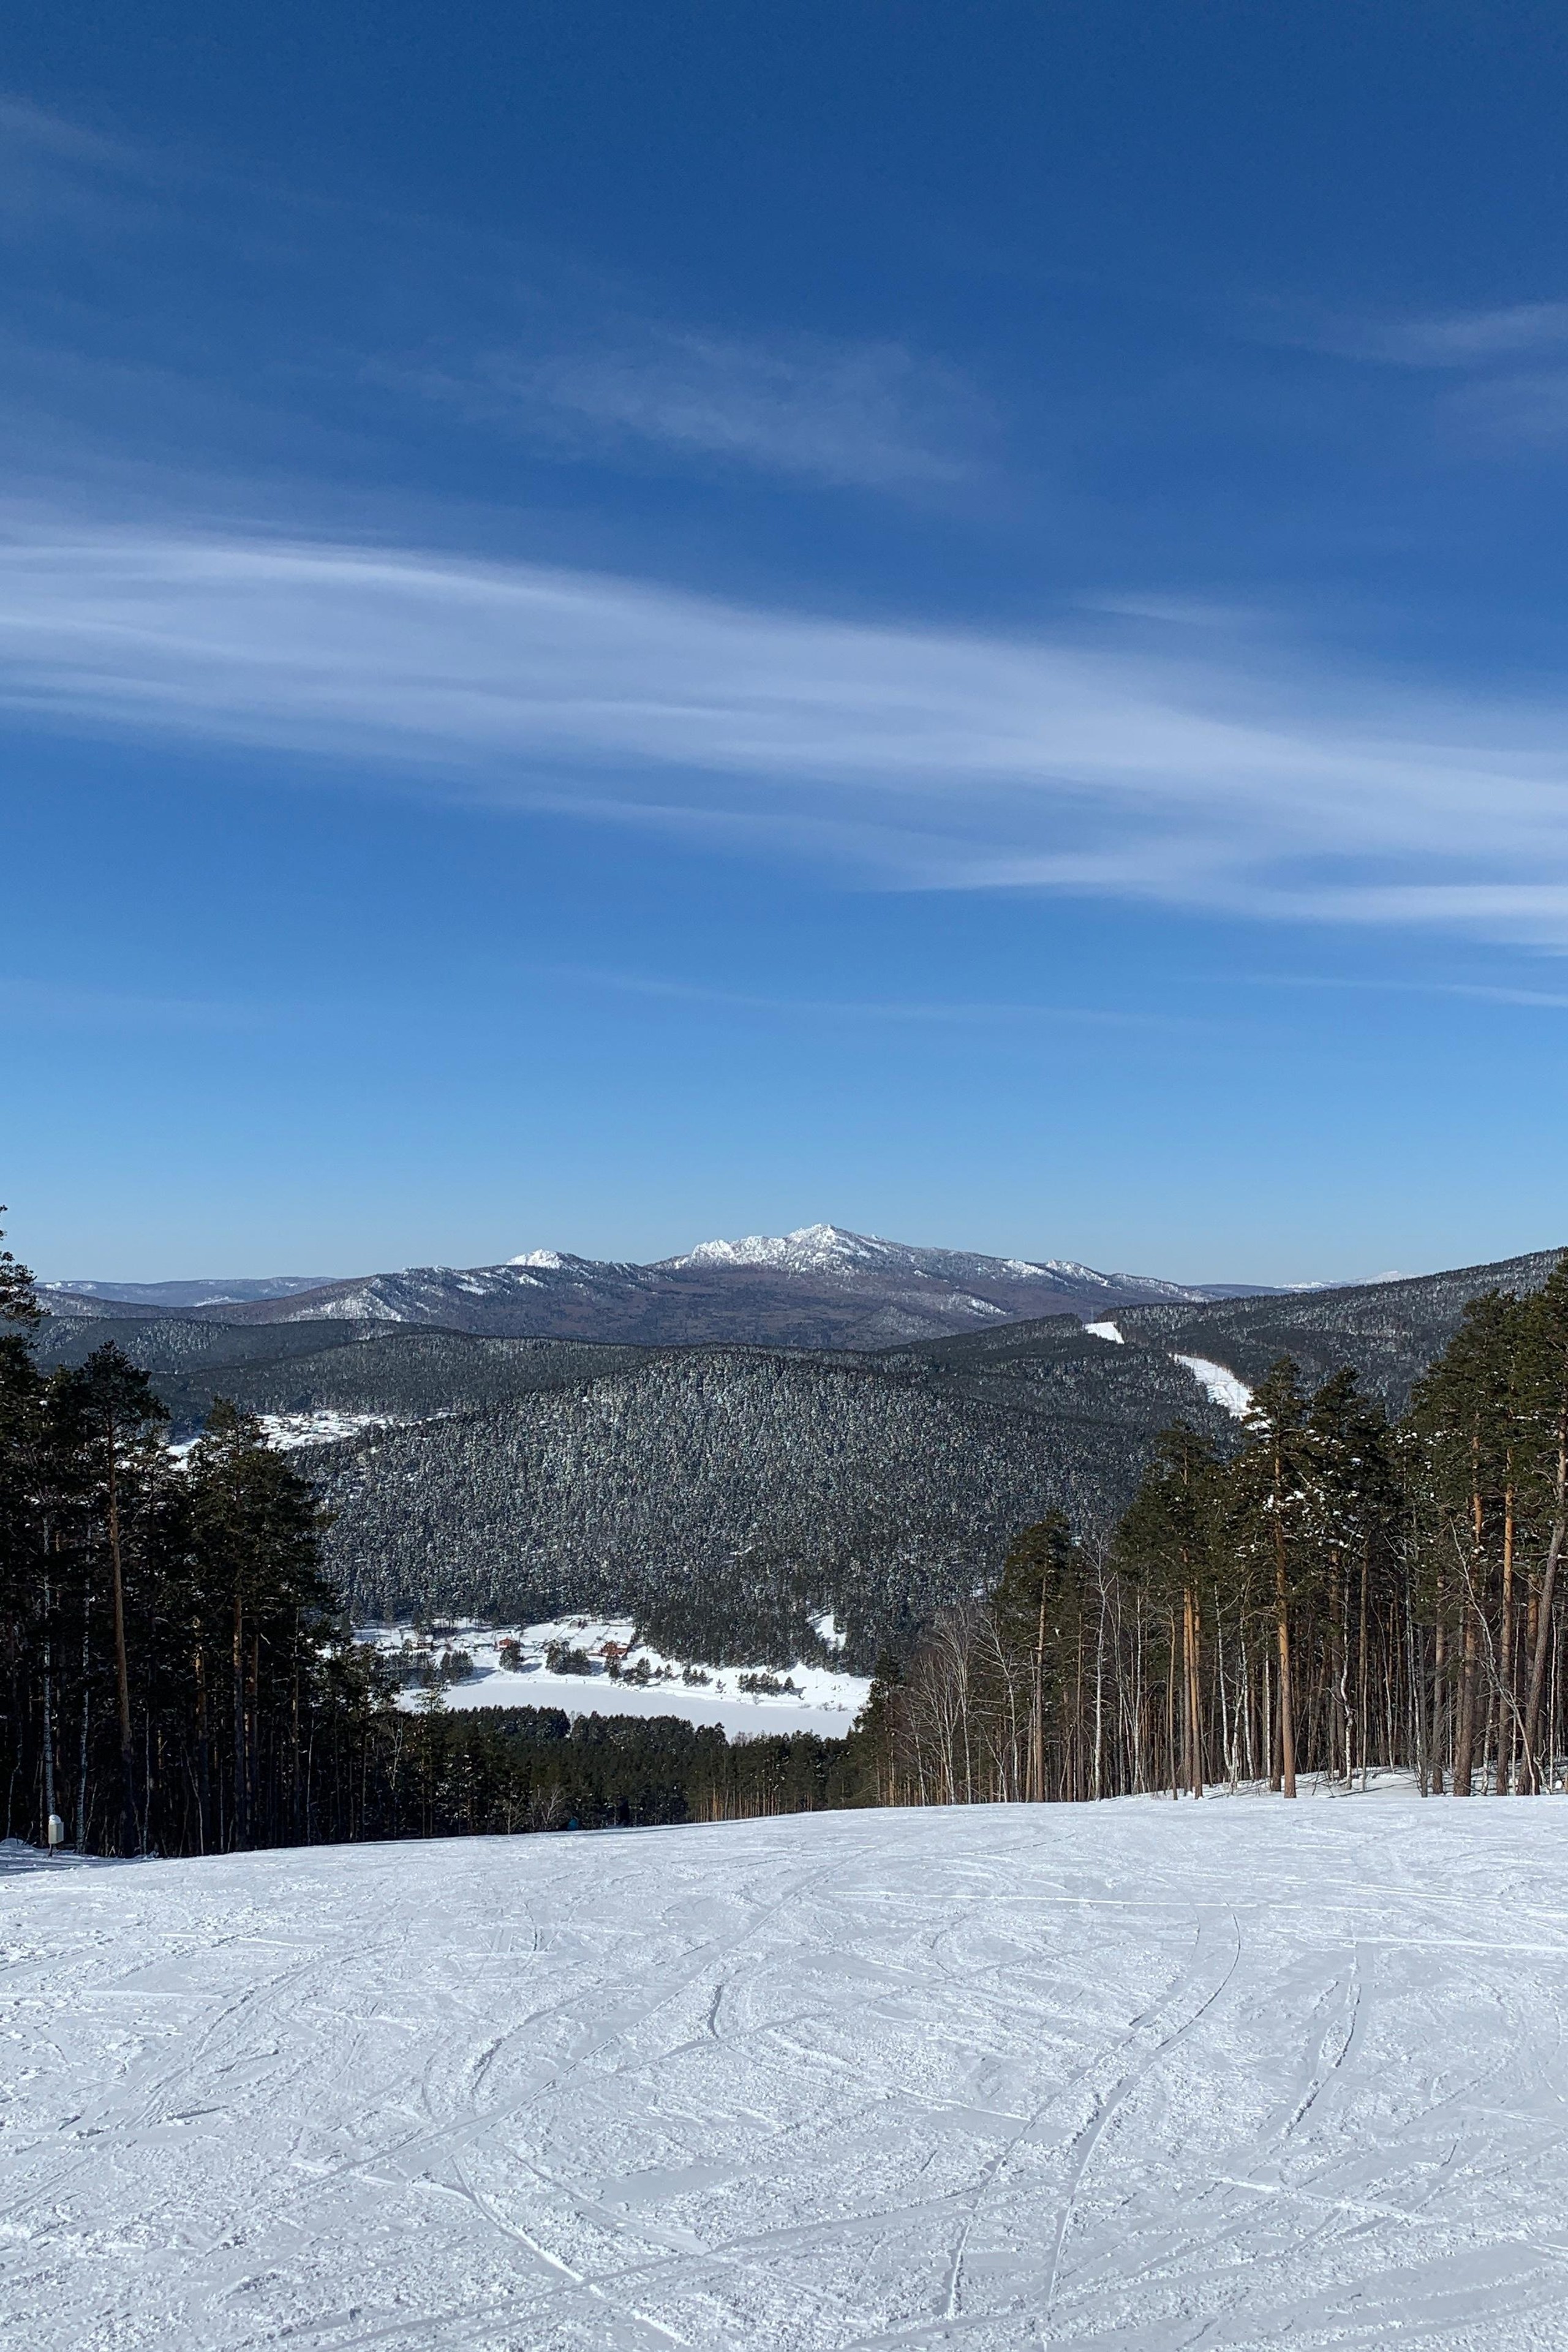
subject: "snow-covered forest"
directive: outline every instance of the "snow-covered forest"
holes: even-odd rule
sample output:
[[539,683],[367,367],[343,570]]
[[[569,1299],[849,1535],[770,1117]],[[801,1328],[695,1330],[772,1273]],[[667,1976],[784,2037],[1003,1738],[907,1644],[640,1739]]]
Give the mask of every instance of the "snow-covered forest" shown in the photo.
[[[1002,1374],[698,1351],[539,1386],[544,1358],[525,1359],[513,1404],[456,1414],[442,1424],[441,1486],[416,1475],[415,1432],[382,1423],[348,1445],[309,1447],[219,1397],[179,1444],[149,1373],[107,1339],[47,1370],[29,1341],[37,1313],[26,1272],[6,1257],[0,1360],[0,1595],[5,1643],[5,1832],[41,1840],[51,1819],[79,1851],[191,1853],[325,1840],[674,1822],[835,1805],[1076,1800],[1263,1784],[1292,1794],[1299,1774],[1349,1787],[1374,1768],[1407,1769],[1425,1793],[1533,1792],[1560,1784],[1568,1741],[1562,1554],[1568,1526],[1568,1274],[1472,1299],[1395,1419],[1345,1365],[1308,1381],[1288,1356],[1260,1373],[1241,1419],[1212,1403],[1175,1355],[1044,1324],[984,1339]],[[838,1669],[877,1665],[868,1705],[847,1739],[791,1733],[732,1743],[716,1724],[604,1723],[559,1704],[400,1710],[393,1652],[352,1638],[347,1604],[399,1572],[371,1573],[376,1534],[410,1559],[461,1511],[496,1564],[491,1615],[521,1573],[571,1605],[626,1599],[626,1552],[652,1554],[626,1612],[654,1654]],[[1052,1454],[1067,1397],[1099,1396],[1091,1448]],[[770,1496],[795,1514],[769,1543],[753,1531]],[[353,1551],[333,1547],[331,1507],[358,1514]],[[1119,1483],[1094,1471],[1121,1428],[1127,1443]],[[1154,1399],[1175,1404],[1157,1442],[1141,1421]]]

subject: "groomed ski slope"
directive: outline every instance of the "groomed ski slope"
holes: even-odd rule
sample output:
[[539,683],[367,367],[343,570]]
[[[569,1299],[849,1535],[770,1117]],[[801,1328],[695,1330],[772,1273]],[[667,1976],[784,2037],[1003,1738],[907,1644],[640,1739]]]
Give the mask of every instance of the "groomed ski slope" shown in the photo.
[[1568,2345],[1568,1804],[1370,1796],[817,1816],[710,1828],[341,1849],[143,1866],[31,1866],[0,1876],[7,1962],[0,2136],[0,2342],[40,2352],[271,2345],[444,2352],[637,2347],[1100,2347],[1152,2352],[1241,2346],[1538,2347]]

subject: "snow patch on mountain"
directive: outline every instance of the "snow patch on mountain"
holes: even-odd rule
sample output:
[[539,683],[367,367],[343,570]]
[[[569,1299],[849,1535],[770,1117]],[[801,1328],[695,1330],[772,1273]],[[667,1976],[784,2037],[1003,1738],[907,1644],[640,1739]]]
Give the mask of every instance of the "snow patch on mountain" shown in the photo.
[[258,1415],[264,1435],[277,1450],[285,1451],[342,1441],[358,1435],[369,1429],[405,1425],[415,1416],[322,1409],[308,1412]]
[[306,1304],[276,1319],[282,1321],[311,1321],[322,1319],[399,1322],[407,1319],[396,1306],[385,1299],[374,1286],[368,1286],[321,1300],[310,1297]]

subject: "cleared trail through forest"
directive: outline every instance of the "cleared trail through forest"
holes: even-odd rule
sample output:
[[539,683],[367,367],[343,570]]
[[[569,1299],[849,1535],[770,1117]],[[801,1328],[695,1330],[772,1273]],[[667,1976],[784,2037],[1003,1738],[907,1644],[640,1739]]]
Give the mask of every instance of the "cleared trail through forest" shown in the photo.
[[1232,2347],[1568,2347],[1568,1803],[1434,1800],[1368,1796],[803,1816],[721,1827],[312,1850],[173,1864],[1,1869],[0,2344],[38,2352],[213,2352],[278,2342],[305,2352],[535,2352],[684,2346],[724,2352],[871,2352],[871,2347],[1062,2346],[1148,2352]]

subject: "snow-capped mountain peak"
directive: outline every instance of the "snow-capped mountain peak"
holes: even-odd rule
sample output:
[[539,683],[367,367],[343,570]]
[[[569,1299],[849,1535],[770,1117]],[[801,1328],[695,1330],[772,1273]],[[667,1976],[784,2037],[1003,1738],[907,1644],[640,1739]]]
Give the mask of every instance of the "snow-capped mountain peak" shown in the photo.
[[752,1235],[734,1240],[717,1239],[700,1243],[685,1255],[660,1263],[672,1269],[692,1266],[755,1266],[797,1274],[826,1272],[878,1262],[899,1254],[896,1245],[826,1223],[817,1223],[778,1236]]
[[[752,1235],[732,1240],[715,1239],[700,1243],[682,1255],[659,1262],[661,1272],[695,1268],[759,1268],[788,1276],[849,1280],[869,1274],[963,1283],[980,1279],[1010,1284],[1040,1284],[1050,1289],[1121,1292],[1126,1280],[1068,1260],[1030,1261],[900,1243],[819,1222],[779,1236]],[[1162,1292],[1175,1286],[1156,1285]]]

